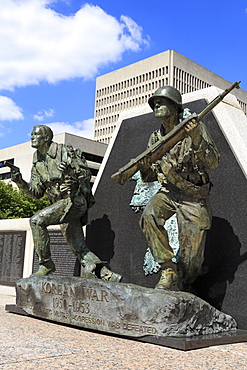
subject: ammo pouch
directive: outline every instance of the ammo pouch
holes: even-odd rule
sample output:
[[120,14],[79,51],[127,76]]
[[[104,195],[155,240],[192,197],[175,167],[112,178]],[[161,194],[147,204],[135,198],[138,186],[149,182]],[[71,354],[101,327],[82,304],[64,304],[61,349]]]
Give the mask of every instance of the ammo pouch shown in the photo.
[[184,194],[196,199],[203,199],[208,198],[210,189],[211,187],[211,183],[209,182],[205,184],[201,185],[196,185],[185,179],[176,172],[171,166],[167,166],[166,169],[167,170],[166,176],[168,180],[171,184],[166,184],[166,188],[167,188],[174,191]]

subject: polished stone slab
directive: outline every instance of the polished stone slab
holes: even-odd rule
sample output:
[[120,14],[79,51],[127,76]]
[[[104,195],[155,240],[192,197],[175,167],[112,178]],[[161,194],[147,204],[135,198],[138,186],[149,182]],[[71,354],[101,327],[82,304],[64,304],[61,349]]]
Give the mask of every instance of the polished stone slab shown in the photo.
[[[67,243],[60,229],[52,229],[52,225],[49,228],[50,247],[52,259],[56,267],[56,270],[53,275],[74,276],[80,276],[80,264],[77,258]],[[32,273],[36,272],[39,268],[39,264],[37,255],[34,251]]]
[[0,231],[0,285],[4,285],[15,286],[15,282],[22,277],[23,268],[26,237],[26,231],[18,231]]
[[185,351],[203,348],[207,347],[223,345],[236,343],[247,342],[247,331],[241,330],[236,330],[236,331],[220,333],[211,335],[210,334],[206,335],[197,336],[188,338],[164,337],[150,337],[138,338],[139,341],[146,342]]
[[15,304],[6,304],[5,309],[7,311],[13,313],[22,315],[27,316],[28,316],[28,313],[21,308],[19,307]]

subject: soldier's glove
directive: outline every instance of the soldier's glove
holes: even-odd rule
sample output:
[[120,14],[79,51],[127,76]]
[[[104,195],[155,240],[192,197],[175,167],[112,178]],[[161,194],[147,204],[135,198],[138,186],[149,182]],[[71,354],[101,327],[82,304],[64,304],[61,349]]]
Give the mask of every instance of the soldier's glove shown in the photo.
[[199,127],[199,123],[194,119],[193,119],[187,123],[184,127],[185,130],[192,139],[193,147],[193,149],[198,149],[200,145],[202,137],[201,136],[201,132]]
[[63,173],[65,173],[65,172],[68,168],[68,164],[64,161],[63,161],[57,166],[59,170]]
[[150,168],[151,163],[150,161],[150,157],[148,156],[143,157],[141,160],[138,161],[138,169],[142,171],[144,171]]
[[70,176],[69,175],[65,175],[63,183],[60,187],[61,192],[70,192],[74,190],[77,186],[77,181]]

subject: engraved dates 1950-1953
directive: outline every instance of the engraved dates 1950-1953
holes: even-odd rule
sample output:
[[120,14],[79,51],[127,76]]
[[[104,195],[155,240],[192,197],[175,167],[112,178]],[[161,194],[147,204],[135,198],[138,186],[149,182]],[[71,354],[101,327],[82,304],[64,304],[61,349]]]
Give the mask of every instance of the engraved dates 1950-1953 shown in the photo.
[[90,313],[90,306],[88,302],[84,302],[80,300],[72,300],[72,302],[71,302],[66,298],[62,298],[54,297],[53,300],[53,308],[57,309],[61,309],[66,310],[70,308],[71,307],[73,311],[79,313],[77,312],[88,314]]

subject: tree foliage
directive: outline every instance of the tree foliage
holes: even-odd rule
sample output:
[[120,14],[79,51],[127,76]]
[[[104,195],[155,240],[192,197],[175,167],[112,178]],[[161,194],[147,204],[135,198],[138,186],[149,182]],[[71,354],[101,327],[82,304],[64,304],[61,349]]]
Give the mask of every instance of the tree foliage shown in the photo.
[[11,184],[7,184],[0,180],[0,219],[5,219],[22,218],[31,217],[35,213],[40,210],[48,206],[50,203],[47,197],[45,196],[38,200],[34,200],[28,197],[23,191],[18,189],[14,189]]

